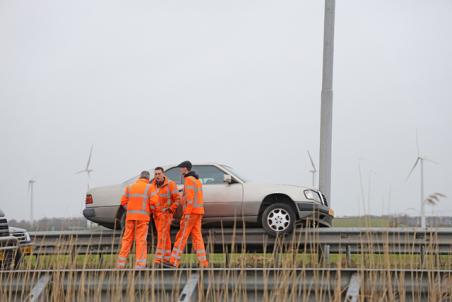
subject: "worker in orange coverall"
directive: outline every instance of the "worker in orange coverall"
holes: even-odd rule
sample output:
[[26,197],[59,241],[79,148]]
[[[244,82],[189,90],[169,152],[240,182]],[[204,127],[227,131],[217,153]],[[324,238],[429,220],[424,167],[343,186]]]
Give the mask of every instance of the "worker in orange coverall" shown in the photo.
[[125,228],[121,244],[121,248],[118,257],[116,267],[119,268],[125,268],[129,254],[134,241],[135,239],[136,251],[136,258],[135,269],[142,269],[146,267],[147,253],[147,240],[148,226],[152,209],[152,204],[155,204],[157,196],[152,190],[152,185],[149,183],[150,175],[149,171],[142,171],[139,178],[135,183],[127,186],[121,200],[121,204],[126,210],[126,221]]
[[188,237],[191,235],[192,243],[198,259],[200,267],[208,267],[208,262],[201,230],[201,223],[204,212],[203,199],[202,184],[196,172],[191,171],[192,165],[190,161],[185,161],[178,165],[181,173],[184,177],[184,189],[181,202],[183,205],[183,215],[180,222],[180,229],[177,234],[175,243],[172,252],[170,260],[170,265],[164,265],[167,267],[178,267],[180,263],[180,259],[187,242]]
[[180,203],[180,197],[176,183],[165,176],[163,167],[156,167],[154,170],[154,180],[152,181],[153,191],[158,195],[158,200],[155,206],[154,214],[154,220],[157,231],[157,245],[154,260],[154,264],[161,264],[164,262],[169,263],[171,252],[171,244],[170,229],[174,214]]

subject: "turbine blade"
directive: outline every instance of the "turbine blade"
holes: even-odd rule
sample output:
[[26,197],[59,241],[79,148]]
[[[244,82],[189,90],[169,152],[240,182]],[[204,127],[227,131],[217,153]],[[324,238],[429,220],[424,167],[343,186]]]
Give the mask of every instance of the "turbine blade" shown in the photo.
[[439,197],[435,194],[433,194],[428,197],[436,201],[439,201]]
[[415,162],[411,170],[410,171],[410,172],[407,177],[406,180],[408,180],[411,175],[416,167],[420,159],[419,157],[418,157]]
[[307,151],[312,167],[313,167],[313,171],[315,171],[316,173],[317,170],[315,166],[314,162],[310,153],[309,150]]
[[433,200],[429,198],[428,197],[425,201],[426,203],[432,205],[436,205],[436,202]]
[[85,168],[84,170],[79,171],[74,174],[80,174],[86,172]]
[[440,165],[439,164],[438,162],[437,162],[424,157],[423,156],[423,160],[430,162],[434,164]]
[[93,149],[94,144],[93,146],[92,144],[90,151],[89,156],[86,167],[86,170],[89,170],[89,166],[91,161]]

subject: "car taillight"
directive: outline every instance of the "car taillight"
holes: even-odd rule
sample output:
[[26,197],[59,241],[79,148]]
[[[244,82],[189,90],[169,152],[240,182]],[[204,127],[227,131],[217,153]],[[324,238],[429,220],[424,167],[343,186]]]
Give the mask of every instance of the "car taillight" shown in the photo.
[[91,194],[87,194],[86,196],[86,200],[85,202],[88,206],[88,204],[92,204],[93,203],[93,199]]

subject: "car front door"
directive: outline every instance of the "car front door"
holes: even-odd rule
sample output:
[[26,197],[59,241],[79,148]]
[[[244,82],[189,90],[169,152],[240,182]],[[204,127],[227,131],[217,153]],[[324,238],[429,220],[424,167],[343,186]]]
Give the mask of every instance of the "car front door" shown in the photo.
[[224,182],[224,175],[228,174],[214,165],[194,165],[193,170],[197,172],[203,185],[203,190],[205,214],[204,219],[211,221],[217,217],[222,218],[230,217],[231,218],[237,217],[241,214],[243,197],[243,184],[236,182],[229,184]]
[[[224,175],[228,173],[213,165],[194,165],[192,170],[198,174],[203,187],[203,193],[205,213],[204,218],[205,221],[214,221],[218,218],[233,218],[240,215],[242,210],[243,192],[243,185],[235,180],[230,184],[224,182]],[[179,189],[183,189],[182,178],[179,173],[179,168],[174,167],[167,170],[166,173],[167,177],[177,183]],[[180,217],[181,213],[181,209],[180,208],[175,218]]]

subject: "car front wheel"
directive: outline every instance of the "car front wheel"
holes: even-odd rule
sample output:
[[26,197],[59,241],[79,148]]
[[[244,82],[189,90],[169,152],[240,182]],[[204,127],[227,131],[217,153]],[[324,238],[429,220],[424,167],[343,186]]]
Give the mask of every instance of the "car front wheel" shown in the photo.
[[295,212],[291,206],[283,203],[276,203],[267,207],[264,211],[262,217],[262,225],[265,230],[269,235],[274,236],[287,234],[292,232],[293,230],[296,218]]

